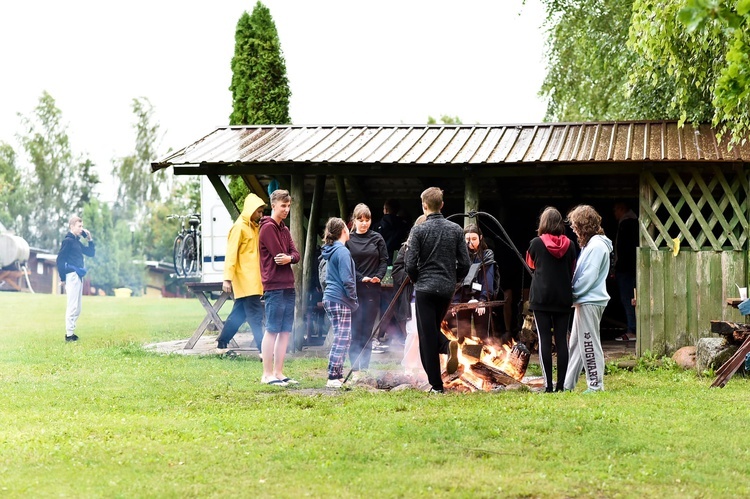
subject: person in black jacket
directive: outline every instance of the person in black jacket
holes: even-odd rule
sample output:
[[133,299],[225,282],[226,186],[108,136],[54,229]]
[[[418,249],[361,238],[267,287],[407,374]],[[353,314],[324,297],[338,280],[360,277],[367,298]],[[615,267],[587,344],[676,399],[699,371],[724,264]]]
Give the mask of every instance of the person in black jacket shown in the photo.
[[615,339],[619,341],[636,341],[636,318],[635,307],[633,302],[636,279],[636,254],[639,243],[639,227],[637,215],[623,202],[617,202],[614,206],[614,214],[619,223],[615,239],[614,250],[614,276],[619,292],[622,305],[626,315],[627,329],[624,335]]
[[[87,271],[84,265],[84,255],[91,257],[95,256],[95,245],[90,232],[83,229],[82,219],[77,216],[72,216],[69,222],[69,231],[63,240],[57,258],[57,268],[61,279],[64,283],[67,297],[66,318],[66,342],[77,341],[78,337],[75,333],[76,324],[81,311],[83,284],[83,278]],[[84,245],[80,240],[81,235],[87,239],[88,244]]]
[[367,205],[361,203],[354,207],[353,216],[353,224],[354,228],[346,245],[355,264],[357,288],[357,295],[359,303],[358,309],[352,312],[351,343],[349,349],[350,362],[354,371],[364,370],[368,369],[372,351],[369,341],[380,308],[381,290],[381,281],[387,272],[387,249],[383,237],[378,233],[370,229],[371,223],[371,212]]
[[448,354],[447,373],[454,373],[458,367],[458,342],[449,340],[442,332],[440,327],[456,289],[456,284],[466,276],[470,267],[470,260],[462,229],[459,225],[444,218],[441,212],[443,205],[443,191],[436,187],[430,187],[421,193],[422,209],[427,218],[425,222],[412,228],[408,241],[409,249],[406,253],[405,264],[406,273],[414,283],[418,334],[420,343],[420,356],[431,387],[431,392],[442,393],[444,389],[441,373],[440,354]]
[[552,207],[546,207],[541,216],[537,232],[538,236],[532,240],[526,255],[526,262],[533,271],[529,300],[529,309],[533,311],[539,342],[539,353],[545,385],[545,392],[553,392],[552,375],[552,339],[554,335],[557,358],[557,380],[556,391],[563,391],[569,358],[568,352],[567,335],[570,314],[573,300],[571,284],[576,262],[575,247],[570,239],[564,235],[565,227],[563,218],[559,211]]

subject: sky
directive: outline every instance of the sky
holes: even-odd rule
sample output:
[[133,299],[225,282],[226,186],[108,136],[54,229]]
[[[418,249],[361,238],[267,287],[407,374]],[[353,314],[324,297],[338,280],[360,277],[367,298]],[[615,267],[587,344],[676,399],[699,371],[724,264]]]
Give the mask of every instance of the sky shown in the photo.
[[[463,123],[500,124],[542,122],[546,105],[538,95],[545,73],[543,20],[544,10],[540,0],[377,0],[264,0],[277,26],[291,91],[290,113],[294,124],[424,124],[429,117],[458,116]],[[113,200],[112,160],[133,153],[135,141],[133,98],[147,97],[154,108],[154,120],[160,127],[159,157],[188,145],[227,123],[231,110],[230,86],[235,27],[244,10],[251,14],[255,1],[135,0],[108,3],[100,0],[40,0],[25,2],[1,2],[0,64],[3,74],[0,95],[0,140],[13,145],[23,165],[25,156],[15,138],[22,130],[18,113],[30,117],[44,90],[54,98],[66,124],[73,152],[93,159],[103,182],[98,194],[105,200]]]

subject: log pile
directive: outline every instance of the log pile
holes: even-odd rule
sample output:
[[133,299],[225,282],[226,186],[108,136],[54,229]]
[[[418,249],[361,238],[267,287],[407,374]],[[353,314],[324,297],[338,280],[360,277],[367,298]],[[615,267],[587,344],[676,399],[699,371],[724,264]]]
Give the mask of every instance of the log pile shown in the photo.
[[724,336],[729,343],[740,344],[739,348],[732,357],[723,364],[716,372],[716,378],[710,387],[724,387],[731,377],[742,367],[745,357],[750,351],[750,325],[737,323],[726,321],[711,321],[711,332]]

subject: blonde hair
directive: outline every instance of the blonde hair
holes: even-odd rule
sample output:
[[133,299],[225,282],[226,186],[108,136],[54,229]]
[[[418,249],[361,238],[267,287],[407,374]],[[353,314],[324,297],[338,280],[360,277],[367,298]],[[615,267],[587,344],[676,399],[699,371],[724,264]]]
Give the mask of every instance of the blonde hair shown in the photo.
[[579,205],[572,209],[568,214],[567,218],[577,235],[579,244],[582,247],[586,246],[591,237],[595,235],[603,235],[604,231],[601,227],[601,217],[595,209],[589,205]]
[[69,227],[72,228],[75,223],[82,221],[82,219],[81,217],[77,215],[73,215],[69,220]]
[[354,220],[364,219],[368,220],[372,220],[371,212],[368,206],[364,203],[360,203],[355,206],[353,211],[352,218]]
[[421,193],[420,197],[422,202],[430,211],[434,212],[438,212],[442,208],[443,200],[443,190],[437,187],[429,187]]
[[332,244],[340,238],[343,231],[345,230],[346,226],[345,222],[340,218],[336,217],[332,217],[328,219],[325,227],[324,236],[324,241],[326,245]]

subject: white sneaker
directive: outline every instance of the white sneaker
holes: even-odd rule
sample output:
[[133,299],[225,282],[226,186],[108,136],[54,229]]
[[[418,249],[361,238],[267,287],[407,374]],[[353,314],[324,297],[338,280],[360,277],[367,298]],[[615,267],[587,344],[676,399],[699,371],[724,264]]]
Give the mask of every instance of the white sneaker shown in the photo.
[[343,382],[341,378],[336,378],[338,379],[328,379],[326,386],[326,388],[332,388],[337,389],[342,387],[343,386]]

